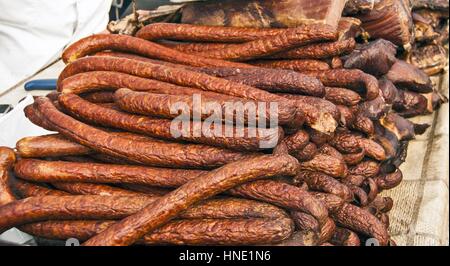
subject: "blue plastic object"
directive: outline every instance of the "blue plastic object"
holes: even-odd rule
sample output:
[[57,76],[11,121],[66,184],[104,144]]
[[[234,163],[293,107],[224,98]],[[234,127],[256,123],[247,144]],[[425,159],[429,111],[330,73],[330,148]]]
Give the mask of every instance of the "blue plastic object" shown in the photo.
[[56,88],[57,80],[55,79],[42,79],[40,80],[33,80],[26,83],[25,83],[24,87],[26,91],[39,90],[55,90]]

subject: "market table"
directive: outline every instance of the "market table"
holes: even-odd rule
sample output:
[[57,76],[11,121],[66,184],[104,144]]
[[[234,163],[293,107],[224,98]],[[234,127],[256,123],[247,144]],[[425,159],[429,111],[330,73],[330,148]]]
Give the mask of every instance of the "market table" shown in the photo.
[[[444,104],[438,111],[431,115],[419,117],[412,119],[415,123],[427,123],[431,125],[425,134],[410,142],[406,161],[401,167],[404,175],[404,179],[400,186],[383,194],[387,196],[391,196],[396,204],[390,213],[391,224],[390,229],[392,236],[398,245],[449,245],[449,156],[448,152],[449,142],[449,116],[449,104]],[[25,81],[15,87],[0,95],[0,104],[6,103],[15,105],[29,93],[24,90]],[[29,79],[41,79],[56,78],[65,65],[62,61],[58,61]],[[448,97],[449,91],[448,68],[446,72],[439,77],[434,77],[433,80],[441,93]],[[45,95],[49,91],[32,91],[31,95]]]

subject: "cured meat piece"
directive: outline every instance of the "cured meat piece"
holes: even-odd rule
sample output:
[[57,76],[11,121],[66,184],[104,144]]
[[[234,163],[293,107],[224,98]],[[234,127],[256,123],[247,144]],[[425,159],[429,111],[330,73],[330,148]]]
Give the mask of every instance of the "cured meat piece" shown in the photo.
[[[273,244],[278,243],[290,237],[293,231],[293,223],[291,219],[285,218],[279,218],[274,220],[270,219],[212,219],[180,220],[171,222],[146,235],[136,243],[140,245],[165,245],[169,244],[174,245],[252,245]],[[49,221],[20,226],[20,229],[33,235],[50,239],[58,239],[65,240],[71,238],[75,238],[81,241],[85,241],[113,225],[116,221]]]
[[165,224],[177,216],[186,209],[203,200],[214,196],[243,183],[260,179],[264,176],[273,176],[282,175],[293,176],[298,170],[298,161],[294,158],[288,155],[280,155],[276,156],[268,155],[263,155],[256,158],[228,164],[188,182],[176,190],[165,195],[147,206],[136,214],[132,215],[113,225],[90,239],[84,243],[85,246],[126,245],[132,244],[142,237],[147,233],[152,231]]
[[425,96],[415,92],[410,91],[398,90],[396,99],[392,107],[398,114],[402,116],[407,118],[425,114],[428,113],[428,101]]
[[100,92],[96,92],[88,93],[80,95],[82,98],[90,102],[95,103],[114,103],[113,92],[107,91],[98,91]]
[[[210,125],[197,121],[188,122],[189,128],[185,133],[183,128],[179,128],[179,135],[173,127],[172,120],[159,119],[143,116],[129,114],[115,109],[88,103],[75,95],[70,94],[60,95],[60,102],[64,109],[75,117],[87,122],[138,133],[169,140],[178,140],[224,147],[240,150],[258,150],[264,146],[270,147],[270,140],[274,137],[278,138],[276,142],[280,141],[283,136],[283,132],[281,128],[273,129],[258,129],[250,127],[244,127],[228,125],[228,127],[220,124],[221,128],[217,125]],[[272,143],[272,148],[277,144]],[[226,131],[231,129],[231,132]]]
[[336,27],[341,16],[346,1],[340,0],[336,1],[328,0],[317,0],[313,4],[308,0],[289,0],[281,2],[274,0],[265,0],[261,1],[255,0],[226,0],[221,2],[216,1],[209,3],[194,3],[185,6],[182,11],[182,23],[202,25],[218,25],[238,27],[256,27],[260,28],[275,27],[295,27],[300,25],[318,23],[330,25]]
[[412,15],[411,17],[411,8],[409,1],[397,0],[381,0],[376,2],[374,8],[370,11],[364,14],[357,15],[356,17],[362,21],[362,27],[369,33],[371,38],[375,39],[380,38],[390,41],[399,46],[404,46],[409,50],[414,40]]
[[[318,80],[294,71],[258,68],[252,68],[198,67],[190,67],[182,65],[168,63],[164,61],[154,60],[142,57],[136,55],[116,52],[104,52],[100,55],[105,56],[132,59],[140,61],[147,62],[175,67],[203,73],[222,78],[239,83],[244,84],[272,92],[280,92],[299,93],[313,96],[322,97],[324,93],[323,86]],[[155,86],[165,85],[169,88],[175,88],[175,85],[165,84],[158,84],[153,81],[146,81],[155,83],[151,86],[148,86],[145,90],[151,89]],[[135,88],[134,82],[130,82],[125,86],[119,86],[120,88],[125,87],[131,89]],[[185,91],[194,91],[195,89],[184,87]],[[113,79],[108,81],[113,83],[118,81]],[[119,80],[119,82],[123,82],[127,80]],[[90,86],[95,85],[91,81]],[[179,91],[180,87],[174,91]]]
[[145,195],[150,196],[150,195],[142,193],[132,191],[120,188],[107,185],[94,184],[90,183],[64,182],[56,182],[51,184],[56,188],[74,195],[89,195],[112,196],[139,196],[139,195],[143,196]]
[[[230,100],[224,101],[220,99],[202,96],[197,97],[193,96],[177,95],[156,94],[144,92],[136,92],[123,88],[116,91],[114,96],[116,104],[123,110],[130,113],[139,114],[152,117],[158,117],[171,119],[179,117],[181,115],[186,115],[185,119],[206,120],[210,118],[228,123],[232,123],[238,125],[244,125],[255,126],[257,122],[266,121],[270,124],[271,114],[270,103],[258,102],[241,99]],[[178,103],[183,103],[183,113],[176,109],[177,113],[172,110]],[[242,114],[239,114],[237,108],[232,108],[235,106],[243,106]],[[282,116],[279,121],[282,125],[288,123]],[[251,106],[255,109],[250,108],[245,109],[246,106]],[[265,108],[260,108],[261,104]]]
[[[307,42],[312,42],[323,41],[335,37],[333,31],[333,27],[318,24],[314,25],[300,25],[292,29],[265,29],[246,27],[232,27],[206,26],[187,24],[163,23],[153,23],[142,28],[136,35],[136,37],[148,40],[155,40],[164,39],[188,41],[207,42],[251,43],[256,40],[260,40],[272,38],[283,35],[293,34]],[[228,48],[233,46],[216,46],[213,48]],[[216,49],[206,49],[211,51]],[[298,46],[303,45],[300,42]],[[260,45],[251,45],[254,47]]]
[[374,8],[376,0],[348,0],[346,4],[343,13],[345,15],[355,15],[361,13],[366,13],[370,11]]
[[343,199],[335,195],[327,193],[319,192],[310,192],[313,196],[324,204],[330,213],[334,213],[336,212],[344,206],[345,202]]
[[313,231],[317,233],[320,231],[320,225],[316,219],[314,217],[309,214],[302,212],[296,211],[294,211],[290,213],[290,215],[294,222],[298,230],[309,230]]
[[279,96],[245,85],[210,76],[202,73],[194,72],[183,69],[176,68],[145,62],[128,59],[109,57],[97,57],[82,58],[67,66],[60,75],[58,80],[60,84],[67,77],[80,73],[90,71],[112,71],[131,74],[147,78],[151,78],[184,86],[192,87],[206,91],[214,92],[256,101],[273,102],[278,102],[279,117],[290,116],[292,120],[288,127],[294,128],[300,126],[303,122],[303,113],[295,107],[293,103]]
[[427,45],[413,50],[409,58],[408,57],[408,62],[424,71],[428,76],[432,76],[441,73],[447,65],[447,54],[446,49],[439,45]]
[[[129,138],[117,136],[112,137],[111,133],[91,127],[72,118],[62,113],[55,108],[48,98],[41,97],[35,100],[36,109],[40,112],[55,129],[65,136],[77,142],[101,153],[138,163],[171,167],[214,167],[223,165],[229,162],[229,156],[223,156],[228,153],[232,158],[237,154],[228,150],[201,145],[193,144],[165,143],[148,139],[130,141]],[[199,161],[200,156],[195,155],[197,149],[202,150],[202,154],[209,159]],[[214,152],[218,155],[219,160],[214,162]],[[253,155],[248,154],[243,156],[237,156],[241,159]],[[192,156],[193,160],[187,159]],[[184,155],[180,156],[182,150]]]
[[77,143],[68,141],[66,138],[58,134],[51,134],[53,135],[48,135],[33,137],[26,137],[21,139],[16,143],[16,147],[18,154],[22,157],[55,157],[77,155],[85,155],[93,153],[90,149]]
[[280,181],[268,180],[259,180],[252,182],[246,183],[234,188],[229,191],[232,195],[239,196],[271,203],[292,210],[305,212],[312,215],[321,225],[325,222],[328,216],[328,213],[325,207],[320,201],[315,199],[310,193],[300,188]]
[[270,59],[325,59],[345,55],[353,51],[356,44],[354,38],[346,39],[341,41],[322,43],[306,45],[298,48],[293,49],[266,57]]
[[360,20],[356,18],[352,17],[342,17],[339,21],[338,28],[339,36],[339,40],[349,40],[354,39],[360,35],[362,31],[361,24],[362,24]]
[[14,190],[16,191],[21,198],[35,197],[44,196],[68,196],[71,194],[66,192],[58,190],[52,189],[48,187],[35,183],[30,182],[22,180],[23,179],[16,179],[13,185]]
[[335,232],[330,242],[335,245],[340,246],[360,246],[361,244],[360,240],[357,234],[354,232],[348,229],[339,227],[336,227]]
[[430,79],[425,72],[414,66],[402,60],[398,60],[392,67],[388,73],[386,74],[386,78],[393,82],[397,87],[401,89],[410,90],[421,93],[428,93],[433,91],[432,83]]
[[303,170],[316,171],[324,173],[333,177],[340,178],[344,178],[347,174],[347,166],[343,159],[339,159],[328,155],[322,154],[317,154],[312,160],[300,163],[300,168]]
[[397,46],[390,42],[382,39],[380,39],[375,41],[365,44],[358,46],[352,53],[345,57],[345,62],[344,67],[350,69],[359,69],[369,74],[376,76],[381,76],[389,72],[392,66],[397,60],[396,58]]
[[158,44],[140,39],[132,36],[112,34],[98,34],[83,38],[66,48],[63,53],[62,58],[65,63],[71,63],[78,59],[88,55],[94,54],[97,52],[105,50],[112,50],[135,53],[144,56],[171,62],[193,66],[221,66],[240,67],[244,68],[249,66],[245,64],[207,58],[186,54],[163,46]]
[[361,101],[361,97],[356,92],[343,88],[329,87],[325,87],[326,94],[325,95],[325,99],[337,105],[339,105],[352,106],[357,104]]
[[365,156],[365,152],[363,148],[361,151],[362,152],[350,154],[343,154],[344,161],[346,162],[348,166],[353,166],[358,164],[363,160]]
[[263,60],[251,61],[250,64],[261,67],[268,68],[282,69],[298,71],[298,72],[317,71],[327,70],[331,68],[327,63],[322,61],[309,59],[303,59],[301,60]]
[[295,183],[305,182],[308,186],[309,189],[323,192],[333,194],[340,197],[349,203],[353,198],[353,193],[348,187],[337,180],[325,174],[317,172],[305,171],[301,171],[294,179]]
[[339,125],[346,128],[351,128],[355,121],[355,114],[354,114],[352,109],[346,106],[341,105],[337,105],[338,108],[341,115],[339,122]]
[[391,105],[398,99],[399,99],[399,92],[398,90],[392,82],[385,77],[381,78],[378,82],[379,84],[379,88],[386,104]]
[[364,95],[366,100],[373,100],[378,96],[379,92],[378,83],[376,78],[359,70],[355,69],[332,69],[333,70],[303,72],[309,76],[310,75],[319,79],[325,86],[334,87],[344,87],[355,91],[359,93]]
[[388,190],[392,189],[396,187],[400,184],[403,179],[403,175],[401,170],[397,169],[395,172],[378,176],[374,178],[374,180],[377,186],[380,191],[384,190]]
[[299,161],[303,162],[312,160],[318,153],[318,149],[316,145],[314,143],[310,142],[301,150],[296,152],[293,156],[299,160]]
[[412,5],[413,9],[428,9],[435,10],[448,11],[449,7],[449,1],[445,0],[412,0]]
[[335,28],[317,24],[316,25],[302,26],[287,29],[277,35],[265,38],[258,39],[241,44],[231,44],[223,49],[217,50],[213,50],[197,53],[197,55],[207,58],[211,58],[236,61],[243,61],[255,59],[292,49],[304,45],[320,41],[333,41],[337,39],[337,33]]
[[383,94],[380,89],[380,92],[378,96],[378,97],[370,101],[365,101],[358,105],[358,114],[368,118],[372,120],[376,120],[380,118],[386,114],[390,111],[391,107],[390,105],[386,104]]
[[291,135],[286,137],[282,142],[286,144],[289,153],[291,154],[295,154],[295,152],[302,150],[309,142],[309,136],[307,132],[303,130],[299,130],[299,131]]
[[331,214],[332,218],[335,219],[336,223],[339,225],[366,235],[373,237],[378,240],[380,245],[384,246],[389,243],[389,235],[385,226],[374,216],[369,212],[363,209],[353,205],[345,203],[343,207],[336,212]]
[[284,92],[298,94],[303,94],[312,96],[321,97],[325,94],[323,84],[319,80],[297,72],[288,70],[256,68],[247,69],[237,68],[210,68],[193,68],[193,70],[239,83],[258,88],[271,92]]
[[332,103],[326,100],[320,98],[307,96],[288,94],[279,94],[282,96],[295,102],[300,109],[302,109],[305,115],[305,123],[311,127],[316,130],[323,133],[329,133],[334,132],[337,126],[337,121],[340,117],[339,111],[337,107]]

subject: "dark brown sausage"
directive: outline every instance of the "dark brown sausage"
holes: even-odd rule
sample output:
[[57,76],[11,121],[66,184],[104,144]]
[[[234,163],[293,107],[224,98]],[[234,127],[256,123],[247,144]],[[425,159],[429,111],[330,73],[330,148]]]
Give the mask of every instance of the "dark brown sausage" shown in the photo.
[[22,198],[32,197],[45,196],[67,196],[71,194],[61,191],[49,188],[36,183],[28,182],[20,179],[16,179],[13,185],[14,189],[19,195]]
[[330,241],[333,244],[339,246],[359,246],[361,245],[360,240],[357,234],[354,232],[348,229],[339,227],[336,227],[335,233]]
[[314,217],[309,214],[303,212],[297,211],[291,211],[290,215],[294,222],[298,230],[310,230],[317,233],[320,232],[320,225],[318,221]]
[[107,71],[91,71],[84,73],[80,73],[69,77],[63,80],[59,89],[62,93],[70,93],[77,94],[93,92],[112,92],[117,89],[126,88],[137,91],[143,91],[155,93],[175,95],[190,95],[199,94],[215,98],[224,99],[234,99],[234,97],[212,92],[186,87],[179,86],[161,81],[144,78],[122,73]]
[[54,130],[53,126],[48,123],[45,118],[44,118],[36,111],[34,106],[33,105],[32,103],[24,108],[24,113],[27,118],[35,125],[50,131],[54,131]]
[[60,182],[56,182],[51,184],[56,188],[74,195],[89,195],[112,196],[137,196],[141,195],[141,196],[145,195],[150,196],[147,194],[141,193],[128,190],[116,187],[105,185],[94,184],[88,183],[78,183]]
[[288,152],[292,155],[293,155],[299,151],[301,151],[309,142],[309,136],[307,132],[303,130],[300,130],[295,133],[289,136],[288,136],[281,141],[285,144],[286,144]]
[[337,40],[337,32],[332,27],[316,24],[317,25],[302,26],[295,28],[290,28],[286,29],[281,33],[275,36],[257,39],[241,44],[230,44],[222,49],[212,50],[196,53],[196,55],[209,58],[237,61],[244,61],[258,58],[270,55],[315,42],[325,40]]
[[348,172],[347,171],[347,166],[343,159],[339,159],[328,155],[322,154],[317,154],[314,158],[309,161],[299,163],[302,170],[315,171],[321,172],[336,178],[342,178],[346,176]]
[[360,175],[368,178],[377,176],[379,174],[380,170],[380,164],[377,162],[371,160],[367,160],[362,162],[357,165],[350,167],[349,167],[348,171],[349,175]]
[[376,78],[359,70],[353,69],[334,69],[330,70],[309,72],[304,72],[305,74],[310,75],[319,79],[325,86],[336,87],[344,87],[365,95],[365,100],[373,100],[378,96],[379,92],[378,82]]
[[309,59],[300,59],[296,60],[262,60],[250,61],[249,63],[252,65],[265,68],[270,68],[290,70],[301,72],[318,71],[322,71],[329,70],[330,66],[325,62],[317,60]]
[[[156,23],[145,26],[135,36],[148,40],[154,40],[165,39],[189,41],[216,42],[245,42],[263,38],[274,37],[283,34],[288,30],[285,29],[267,28],[243,28],[216,26],[208,26],[184,24],[164,23]],[[316,41],[336,38],[336,32],[330,27],[326,25],[310,25],[297,28],[297,34],[307,40]]]
[[375,129],[373,121],[369,118],[365,116],[361,113],[360,112],[356,112],[355,116],[355,120],[353,122],[350,126],[350,128],[351,128],[366,134],[369,137],[374,135],[375,131]]
[[256,101],[269,102],[274,102],[278,103],[278,113],[280,118],[282,117],[287,120],[291,120],[292,127],[299,126],[303,121],[303,112],[297,109],[293,103],[280,96],[245,85],[214,77],[201,73],[159,65],[127,59],[108,57],[89,57],[78,60],[67,66],[59,76],[59,82],[68,77],[78,73],[89,71],[114,71],[124,73],[133,74],[141,77],[150,78],[162,81],[176,84],[224,94]]
[[[172,221],[151,233],[144,235],[142,239],[138,240],[136,244],[147,245],[159,245],[163,244],[182,245],[252,245],[271,244],[278,243],[288,238],[293,233],[293,225],[292,220],[285,218],[279,218],[274,220],[270,219],[205,219]],[[51,239],[58,239],[65,240],[71,238],[75,238],[81,241],[85,241],[113,225],[115,221],[49,221],[25,225],[20,227],[21,230],[30,234]]]
[[[333,42],[329,42],[305,45],[300,47],[268,56],[265,58],[272,59],[325,59],[349,53],[354,49],[356,42],[352,37],[351,39]],[[160,44],[185,53],[204,53],[210,51],[224,49],[230,47],[230,44],[226,43],[203,43],[205,42],[194,43],[160,42]]]
[[383,161],[387,159],[386,151],[385,150],[382,145],[371,139],[364,138],[360,138],[359,141],[361,147],[365,150],[365,154],[369,157],[374,159],[378,161]]
[[[287,217],[287,213],[282,209],[270,204],[252,200],[233,198],[219,198],[206,200],[193,206],[182,213],[180,217],[184,219],[236,219],[243,218],[247,219],[254,218],[267,218],[274,219]],[[20,180],[21,184],[17,187],[24,198],[25,197],[62,196],[67,196],[72,195],[67,192],[46,188],[36,184]],[[143,196],[149,198],[149,202],[165,194],[158,193],[153,189],[149,195],[148,186],[145,191],[135,192],[139,194],[125,196],[126,197],[132,199],[137,198],[137,202],[140,202]],[[125,195],[118,195],[117,191],[113,191],[109,189],[108,194],[102,196],[115,196],[116,198],[123,197]],[[76,191],[82,193],[90,193],[92,192],[98,193],[98,187],[93,191],[89,187],[89,191],[76,189]],[[127,207],[118,203],[115,207],[123,212]],[[88,214],[98,205],[94,202],[93,207],[87,207]],[[71,192],[75,192],[74,188],[70,188]],[[88,215],[82,217],[89,217]],[[87,203],[90,204],[89,200]]]
[[333,236],[336,229],[336,225],[332,218],[328,218],[324,225],[321,228],[319,235],[319,243],[325,243],[331,240]]
[[148,140],[140,140],[130,141],[127,137],[114,136],[109,133],[84,124],[58,111],[48,98],[41,98],[35,99],[35,107],[40,112],[55,129],[65,136],[98,152],[143,164],[160,166],[197,168],[207,167],[211,168],[223,165],[229,162],[253,157],[256,155],[235,152],[219,148],[194,144],[165,143],[160,141]]
[[293,156],[299,160],[301,162],[309,161],[313,159],[318,153],[318,149],[316,145],[314,143],[310,142],[305,146],[305,147],[294,154]]
[[361,96],[360,98],[359,94],[351,90],[343,88],[331,87],[325,87],[326,94],[325,95],[325,99],[337,105],[352,106],[357,105],[361,100]]
[[17,162],[15,166],[15,174],[19,177],[27,180],[41,182],[78,182],[101,183],[107,183],[116,184],[125,183],[147,185],[162,187],[177,187],[206,173],[207,171],[158,168],[140,166],[91,163],[81,163],[57,161],[49,161],[30,159],[22,159]]
[[105,34],[99,34],[86,37],[78,41],[66,48],[62,55],[62,58],[65,63],[71,63],[80,58],[105,50],[113,50],[134,53],[148,57],[176,63],[194,66],[213,66],[222,67],[226,66],[233,67],[251,67],[249,65],[208,58],[203,58],[199,56],[187,54],[168,48],[158,44],[127,35]]
[[[36,196],[16,201],[0,207],[0,212],[3,218],[0,222],[0,233],[12,227],[29,223],[50,220],[71,220],[84,219],[89,220],[102,219],[121,219],[134,214],[140,211],[148,205],[157,201],[160,197],[138,196],[103,196],[93,195],[71,196],[63,196]],[[184,219],[219,219],[248,218],[273,218],[287,217],[284,211],[272,205],[248,200],[232,199],[218,199],[196,205],[185,211],[181,212],[179,218]],[[241,211],[248,211],[249,215],[246,213]],[[222,208],[217,208],[220,204]]]
[[292,185],[283,182],[271,180],[258,180],[260,181],[251,182],[241,185],[230,190],[229,192],[233,195],[241,196],[262,201],[267,202],[286,208],[293,210],[306,212],[316,218],[320,224],[323,224],[328,216],[328,213],[326,209],[322,204],[306,191]]
[[[271,92],[276,92],[297,93],[314,96],[321,97],[325,94],[323,84],[315,78],[294,71],[278,69],[252,68],[209,67],[190,67],[182,65],[173,64],[163,61],[155,60],[131,54],[112,52],[102,52],[100,56],[106,56],[124,58],[164,65],[180,68],[184,68],[189,70],[203,73],[214,76],[219,77],[235,82],[265,90]],[[130,86],[122,86],[125,87],[132,89]]]
[[322,83],[316,79],[306,75],[294,71],[278,69],[254,68],[215,68],[209,67],[207,68],[193,68],[192,70],[223,78],[232,81],[244,84],[265,90],[271,92],[282,92],[298,94],[302,94],[319,97],[323,97],[325,93]]
[[345,154],[348,153],[358,153],[362,151],[364,147],[361,147],[360,142],[361,137],[357,135],[348,133],[349,132],[336,132],[333,137],[333,138],[330,139],[329,144],[331,145],[341,152]]
[[347,164],[349,166],[353,166],[358,164],[364,159],[365,155],[365,152],[362,148],[361,152],[357,153],[349,154],[343,154],[344,160]]
[[13,166],[16,160],[15,154],[13,150],[7,147],[0,147],[0,206],[7,204],[15,200],[15,196],[10,187],[10,181],[11,183],[9,172]]
[[40,136],[32,137],[27,137],[23,138],[16,143],[16,147],[18,155],[25,158],[32,158],[37,157],[41,158],[46,157],[58,157],[62,156],[83,155],[91,154],[94,151],[84,146],[79,144],[68,140],[64,137],[58,134],[53,134],[51,135]]
[[333,42],[320,43],[307,45],[293,49],[270,56],[267,58],[274,59],[324,59],[347,54],[351,52],[355,48],[356,42],[352,37],[351,39]]
[[89,123],[97,124],[102,126],[116,128],[169,140],[179,140],[216,146],[240,150],[258,150],[262,148],[270,148],[276,145],[282,138],[284,133],[281,127],[267,129],[261,128],[243,127],[228,125],[221,125],[221,128],[214,124],[209,125],[198,121],[185,122],[190,126],[187,132],[183,133],[183,128],[178,127],[180,134],[172,134],[177,132],[172,130],[172,121],[164,119],[159,119],[143,116],[134,115],[111,108],[90,103],[73,94],[68,94],[59,96],[59,101],[66,111],[78,118]]
[[337,105],[337,107],[340,113],[340,116],[339,125],[346,128],[352,128],[352,126],[355,120],[355,116],[352,109],[346,106],[341,105]]
[[[256,102],[243,99],[235,99],[223,100],[202,95],[187,96],[183,95],[176,95],[158,94],[143,92],[137,92],[124,88],[116,91],[114,96],[116,104],[123,110],[132,113],[156,117],[172,119],[184,114],[187,116],[186,119],[194,119],[194,113],[197,113],[197,120],[201,119],[204,120],[209,118],[239,125],[247,125],[255,126],[257,122],[264,121],[270,122],[273,117],[271,113],[270,103]],[[278,120],[280,125],[285,125],[291,121],[279,116]],[[235,106],[241,106],[242,110],[235,108]],[[179,109],[183,109],[183,113],[179,113]]]
[[331,214],[337,223],[338,224],[351,230],[373,237],[378,240],[380,245],[384,246],[389,243],[389,235],[383,223],[382,223],[374,216],[367,211],[363,209],[353,205],[347,203],[336,212]]
[[403,175],[401,170],[397,169],[395,172],[383,175],[378,176],[374,178],[379,190],[388,190],[393,188],[399,185],[403,179]]
[[334,132],[337,126],[337,121],[340,117],[339,115],[339,111],[336,106],[329,102],[325,100],[315,97],[306,96],[290,94],[280,94],[282,96],[295,102],[296,106],[302,110],[305,115],[305,123],[312,128],[320,132],[326,133],[330,133]]
[[295,177],[294,182],[305,182],[311,190],[314,190],[323,192],[333,194],[340,197],[348,202],[352,201],[353,197],[353,193],[348,187],[337,180],[327,175],[317,172],[306,171],[302,171]]
[[320,192],[312,192],[314,191],[310,192],[315,198],[322,202],[328,210],[330,214],[331,213],[337,212],[338,210],[344,206],[345,202],[343,199],[338,196],[332,194]]
[[269,176],[280,175],[285,175],[290,176],[295,175],[298,170],[298,161],[294,158],[287,155],[271,156],[273,155],[265,155],[250,159],[244,160],[234,163],[230,163],[220,168],[199,177],[187,183],[176,190],[163,196],[154,202],[148,205],[141,211],[124,219],[118,223],[113,225],[84,243],[84,245],[89,246],[128,245],[132,244],[145,235],[179,215],[182,211],[196,203],[243,183]]
[[114,101],[114,95],[113,91],[99,91],[97,92],[93,92],[81,94],[80,96],[84,99],[92,103],[101,103],[99,104],[106,103],[113,103]]
[[328,144],[323,144],[319,149],[319,153],[331,156],[332,157],[336,158],[340,160],[344,160],[344,158],[342,154],[336,149],[330,145]]

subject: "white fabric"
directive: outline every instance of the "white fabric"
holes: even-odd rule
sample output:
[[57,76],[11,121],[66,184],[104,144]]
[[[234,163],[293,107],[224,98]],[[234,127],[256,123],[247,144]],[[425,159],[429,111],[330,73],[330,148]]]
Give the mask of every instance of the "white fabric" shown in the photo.
[[108,22],[108,14],[112,0],[22,0],[18,1],[0,0],[0,94],[23,80],[28,78],[47,65],[58,58],[66,45],[81,38],[104,30]]

